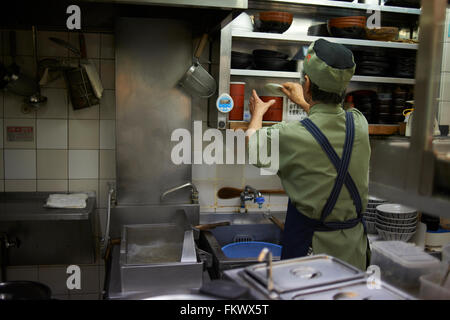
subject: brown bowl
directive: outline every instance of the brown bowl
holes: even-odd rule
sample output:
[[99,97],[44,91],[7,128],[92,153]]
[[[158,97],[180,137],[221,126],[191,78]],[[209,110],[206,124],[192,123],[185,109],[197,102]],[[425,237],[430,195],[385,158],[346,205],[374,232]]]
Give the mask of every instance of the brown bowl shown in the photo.
[[364,16],[349,16],[351,17],[347,17],[333,18],[328,20],[333,23],[346,22],[362,22],[365,24],[367,20],[368,19]]
[[280,20],[287,21],[291,21],[292,23],[293,18],[293,14],[292,14],[288,12],[284,12],[270,11],[268,12],[260,12],[259,14],[259,18],[263,20],[282,19]]
[[367,35],[367,39],[371,40],[382,41],[392,41],[397,39],[399,34],[399,29],[395,27],[383,27],[379,28],[371,28],[370,30],[368,27],[366,31]]

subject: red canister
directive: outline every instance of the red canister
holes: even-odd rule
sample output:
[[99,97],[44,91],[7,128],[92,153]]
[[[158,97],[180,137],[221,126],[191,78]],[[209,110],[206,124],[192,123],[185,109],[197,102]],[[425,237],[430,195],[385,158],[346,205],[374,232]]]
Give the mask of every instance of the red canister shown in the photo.
[[260,97],[262,101],[267,102],[271,100],[275,100],[275,102],[264,115],[263,117],[263,121],[282,121],[283,109],[283,97],[269,96],[262,96]]
[[231,82],[230,85],[230,96],[232,97],[234,105],[232,110],[229,113],[229,120],[236,120],[241,121],[243,120],[244,106],[245,86],[245,82]]

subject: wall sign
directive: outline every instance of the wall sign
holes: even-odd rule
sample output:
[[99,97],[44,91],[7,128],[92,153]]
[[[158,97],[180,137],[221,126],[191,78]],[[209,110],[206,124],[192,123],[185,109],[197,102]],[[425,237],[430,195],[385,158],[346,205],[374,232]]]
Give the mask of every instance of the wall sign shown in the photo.
[[7,141],[16,142],[30,142],[34,141],[34,128],[32,127],[9,126],[8,126],[7,129]]

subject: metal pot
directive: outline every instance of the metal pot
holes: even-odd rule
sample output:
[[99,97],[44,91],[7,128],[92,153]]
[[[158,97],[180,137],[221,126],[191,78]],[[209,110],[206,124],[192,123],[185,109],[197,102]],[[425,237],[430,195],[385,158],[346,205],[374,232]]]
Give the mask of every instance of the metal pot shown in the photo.
[[211,96],[215,93],[217,87],[216,82],[212,76],[200,65],[199,58],[202,53],[207,41],[208,35],[204,34],[202,38],[194,56],[194,63],[188,70],[178,84],[185,89],[191,94],[199,96],[203,98],[207,98]]

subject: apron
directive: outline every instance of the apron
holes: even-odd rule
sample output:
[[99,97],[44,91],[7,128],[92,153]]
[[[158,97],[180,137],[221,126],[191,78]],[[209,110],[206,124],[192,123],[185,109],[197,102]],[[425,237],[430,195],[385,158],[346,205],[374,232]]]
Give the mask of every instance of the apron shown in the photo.
[[[360,195],[355,184],[348,171],[354,139],[354,125],[353,114],[350,112],[346,112],[346,133],[342,158],[341,160],[327,138],[311,120],[307,118],[301,121],[301,122],[312,135],[320,145],[333,164],[337,171],[337,176],[332,190],[321,213],[320,220],[310,218],[298,211],[289,199],[285,224],[285,228],[282,237],[282,250],[281,259],[288,259],[298,257],[306,256],[312,244],[312,239],[315,231],[333,231],[354,228],[358,223],[363,223],[365,236],[367,234],[366,227],[362,218],[362,203]],[[355,206],[357,214],[357,218],[347,220],[343,222],[325,222],[325,220],[331,213],[336,203],[341,190],[344,184],[348,190]],[[369,251],[366,258],[366,264],[369,257]]]

